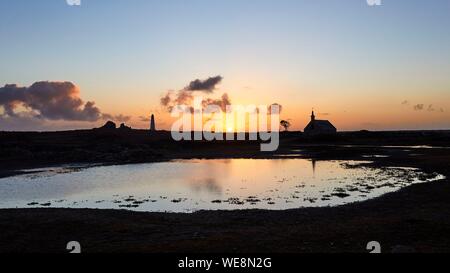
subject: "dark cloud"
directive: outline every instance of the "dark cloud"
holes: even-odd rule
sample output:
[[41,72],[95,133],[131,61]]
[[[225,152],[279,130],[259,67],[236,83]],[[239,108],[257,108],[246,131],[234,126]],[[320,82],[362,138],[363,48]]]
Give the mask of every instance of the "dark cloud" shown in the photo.
[[417,104],[413,106],[413,109],[416,111],[422,111],[424,109],[425,105],[423,104]]
[[216,86],[217,85],[222,81],[223,77],[221,76],[217,76],[215,77],[211,77],[205,80],[196,79],[196,80],[190,82],[190,84],[184,89],[187,91],[202,91],[207,93],[211,93],[215,90]]
[[[202,81],[197,79],[193,81],[186,87],[178,91],[169,90],[160,100],[160,104],[166,109],[170,112],[176,107],[182,105],[189,106],[193,104],[194,97],[194,93],[197,91],[205,93],[210,94],[214,93],[215,86],[220,83],[223,79],[220,75],[215,77],[211,77],[206,80]],[[202,104],[203,109],[210,105],[215,105],[220,107],[223,112],[226,112],[226,107],[232,104],[230,97],[227,93],[223,93],[220,98],[215,98],[207,97],[203,99]],[[280,114],[282,110],[282,105],[275,103],[268,107],[268,114],[270,114],[272,107],[276,105],[279,106]],[[193,112],[192,106],[189,111]]]
[[79,90],[72,82],[37,82],[29,87],[19,87],[15,84],[11,85],[6,85],[0,88],[0,106],[4,108],[4,114],[11,117],[19,115],[16,111],[20,106],[27,109],[29,114],[41,119],[58,120],[83,121],[97,121],[102,115],[99,109],[95,105],[95,103],[91,101],[84,103],[79,96]]
[[175,106],[184,105],[191,105],[194,97],[191,91],[188,91],[184,89],[183,89],[176,92],[171,90],[169,91],[161,98],[160,103],[168,112],[171,112],[174,108]]
[[132,118],[124,115],[111,115],[103,112],[97,107],[93,101],[84,102],[79,95],[79,88],[74,84],[70,82],[56,82],[42,81],[35,83],[28,87],[20,87],[15,84],[10,84],[0,87],[0,129],[7,130],[45,130],[68,129],[86,126],[86,122],[94,122],[105,119],[109,119],[121,122],[127,122]]
[[166,107],[170,105],[171,101],[171,95],[172,91],[168,91],[166,95],[160,99],[160,102],[162,106]]
[[176,104],[179,105],[183,105],[188,103],[192,101],[193,99],[193,95],[191,91],[185,90],[184,89],[179,91],[178,92],[175,101]]
[[[190,82],[188,86],[178,91],[169,90],[160,100],[160,104],[166,109],[170,112],[177,106],[182,105],[192,105],[194,98],[194,92],[201,92],[209,94],[213,93],[217,85],[224,79],[220,76],[215,77],[211,77],[205,80],[200,80],[198,79]],[[207,107],[209,105],[219,105],[224,112],[227,105],[231,105],[231,101],[227,93],[225,93],[219,98],[207,98],[203,99],[202,104],[203,107]]]

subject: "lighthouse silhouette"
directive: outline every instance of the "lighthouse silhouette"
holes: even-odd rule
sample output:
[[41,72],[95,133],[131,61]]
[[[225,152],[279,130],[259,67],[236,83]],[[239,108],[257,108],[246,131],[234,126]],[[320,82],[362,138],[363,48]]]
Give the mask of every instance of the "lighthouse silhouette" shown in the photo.
[[154,114],[151,115],[150,126],[150,130],[151,132],[155,132],[156,131],[156,127]]

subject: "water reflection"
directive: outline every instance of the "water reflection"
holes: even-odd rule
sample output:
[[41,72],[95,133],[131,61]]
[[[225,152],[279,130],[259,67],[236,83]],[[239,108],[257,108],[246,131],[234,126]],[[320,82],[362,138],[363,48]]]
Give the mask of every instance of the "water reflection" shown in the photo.
[[343,161],[322,161],[284,158],[273,160],[232,159],[226,160],[190,160],[160,163],[99,167],[84,169],[59,168],[43,170],[35,174],[0,179],[0,208],[29,207],[56,207],[129,209],[143,211],[162,211],[189,212],[204,209],[246,209],[250,208],[269,209],[284,209],[317,206],[331,206],[369,199],[388,192],[394,191],[412,184],[429,181],[443,177],[436,174],[425,174],[416,169],[389,168],[381,169],[367,168],[357,165],[365,162]]
[[190,180],[190,185],[192,189],[194,192],[198,192],[205,191],[211,194],[214,194],[221,195],[223,190],[215,178],[211,178],[199,179],[194,179]]
[[313,177],[315,177],[316,167],[316,160],[314,159],[311,160],[312,163]]

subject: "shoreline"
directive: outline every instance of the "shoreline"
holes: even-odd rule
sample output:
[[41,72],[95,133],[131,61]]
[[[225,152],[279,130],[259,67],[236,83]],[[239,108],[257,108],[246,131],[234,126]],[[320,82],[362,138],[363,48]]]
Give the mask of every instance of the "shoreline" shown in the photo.
[[446,198],[450,192],[449,180],[413,185],[396,192],[386,194],[378,198],[336,207],[306,208],[276,211],[264,210],[202,211],[190,214],[178,213],[136,212],[124,210],[73,209],[12,209],[0,210],[0,253],[65,253],[65,243],[76,239],[81,242],[85,253],[294,253],[337,253],[341,252],[366,253],[366,243],[375,240],[380,242],[385,253],[402,249],[407,252],[450,252],[450,205]]
[[[70,168],[85,169],[94,167],[109,166],[115,166],[139,164],[145,164],[176,161],[183,160],[210,160],[233,159],[266,159],[274,160],[297,159],[315,160],[319,161],[336,160],[371,161],[374,166],[383,167],[389,167],[392,163],[396,167],[414,167],[412,166],[403,166],[406,162],[397,162],[389,160],[392,156],[406,150],[419,152],[424,151],[428,152],[433,151],[448,150],[450,147],[391,146],[363,145],[346,145],[324,144],[308,144],[306,145],[287,145],[276,152],[256,154],[254,152],[242,151],[235,154],[225,154],[220,151],[215,154],[210,150],[202,151],[198,153],[194,152],[189,155],[183,154],[177,154],[156,159],[144,160],[131,160],[104,162],[86,162],[82,161],[42,162],[37,163],[23,162],[14,162],[8,166],[0,168],[0,179],[20,175],[36,173],[36,170],[50,168]],[[338,156],[339,152],[346,152]],[[335,151],[329,151],[330,149]]]
[[[450,156],[447,149],[414,149],[373,147],[342,147],[325,144],[318,146],[303,145],[295,139],[284,139],[278,153],[298,153],[297,149],[302,149],[302,157],[320,160],[369,160],[363,155],[389,155],[385,157],[369,159],[375,167],[414,167],[428,173],[436,172],[445,176],[444,180],[415,184],[374,199],[335,207],[305,208],[286,210],[258,210],[202,211],[189,214],[146,212],[136,212],[124,210],[69,209],[46,208],[0,209],[0,253],[66,253],[65,247],[68,241],[79,240],[85,253],[281,253],[329,253],[352,252],[367,253],[366,244],[370,241],[380,241],[383,252],[450,252]],[[255,153],[250,146],[243,145],[239,153],[228,153],[236,147],[219,146],[195,147],[189,145],[189,149],[180,152],[172,147],[172,157],[226,158],[235,157],[261,158],[275,155]],[[429,145],[438,144],[431,141],[423,141]],[[211,154],[211,148],[218,148],[216,153]]]

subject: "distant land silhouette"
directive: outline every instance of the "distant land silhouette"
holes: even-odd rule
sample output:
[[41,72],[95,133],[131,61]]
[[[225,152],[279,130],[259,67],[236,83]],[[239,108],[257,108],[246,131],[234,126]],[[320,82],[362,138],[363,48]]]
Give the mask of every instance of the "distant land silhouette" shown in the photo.
[[348,132],[339,132],[334,134],[316,135],[310,135],[294,131],[280,133],[280,147],[277,151],[270,153],[260,153],[260,141],[184,141],[178,142],[173,140],[169,131],[155,131],[150,134],[150,130],[133,129],[123,124],[118,127],[113,121],[107,121],[103,127],[87,130],[78,130],[54,132],[0,132],[0,160],[1,172],[5,173],[23,168],[45,166],[54,164],[73,163],[95,163],[118,164],[163,161],[180,158],[231,158],[235,157],[260,158],[269,157],[300,146],[306,146],[302,152],[307,156],[312,153],[317,154],[328,152],[325,147],[319,148],[314,148],[315,145],[357,145],[392,146],[417,145],[450,146],[450,130],[434,131],[397,131],[375,132],[366,131]]

